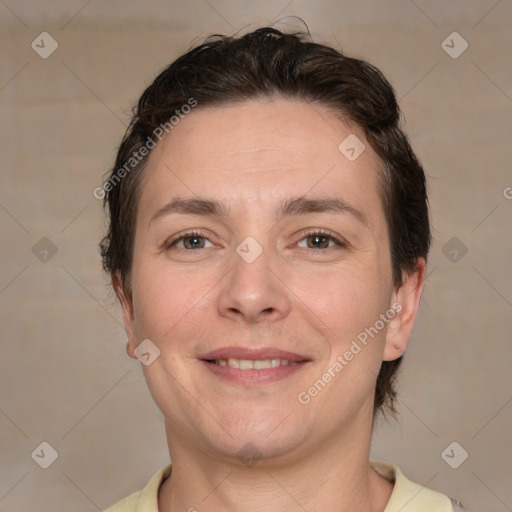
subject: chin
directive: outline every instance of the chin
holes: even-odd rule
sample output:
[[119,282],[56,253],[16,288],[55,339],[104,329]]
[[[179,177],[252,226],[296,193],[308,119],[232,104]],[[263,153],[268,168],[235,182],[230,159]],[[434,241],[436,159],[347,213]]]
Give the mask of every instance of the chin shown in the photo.
[[269,463],[285,456],[291,456],[299,447],[304,446],[307,436],[307,430],[302,420],[293,423],[283,421],[289,413],[282,413],[262,418],[260,414],[253,414],[249,417],[238,415],[230,416],[228,420],[225,416],[222,424],[226,430],[216,427],[217,437],[207,439],[213,451],[219,453],[225,458],[232,460],[236,457],[242,464],[249,465],[254,464],[261,459]]

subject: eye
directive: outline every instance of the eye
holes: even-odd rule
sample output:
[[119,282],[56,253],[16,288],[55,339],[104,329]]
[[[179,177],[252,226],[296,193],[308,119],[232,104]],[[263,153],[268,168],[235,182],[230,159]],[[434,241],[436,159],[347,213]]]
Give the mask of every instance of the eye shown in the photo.
[[[303,248],[315,250],[332,248],[336,246],[341,247],[346,247],[346,243],[340,240],[328,231],[319,229],[313,229],[303,233],[304,237],[296,245]],[[180,234],[175,238],[165,244],[165,248],[169,249],[174,247],[180,250],[196,250],[209,248],[206,244],[211,244],[210,247],[214,245],[203,232],[192,230]]]
[[212,243],[204,234],[199,231],[193,230],[181,234],[166,244],[166,249],[170,249],[172,247],[176,247],[182,250],[189,250],[202,249],[207,248],[205,245],[207,242]]
[[[328,231],[322,230],[311,230],[304,233],[305,237],[300,240],[297,245],[304,248],[316,250],[321,249],[328,249],[334,246],[345,247],[347,243],[341,241]],[[306,241],[306,246],[302,245],[303,241]]]

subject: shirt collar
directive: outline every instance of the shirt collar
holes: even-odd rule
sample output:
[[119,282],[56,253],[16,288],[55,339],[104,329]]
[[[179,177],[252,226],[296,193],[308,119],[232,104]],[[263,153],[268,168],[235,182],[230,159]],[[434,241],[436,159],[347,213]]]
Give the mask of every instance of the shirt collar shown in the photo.
[[[436,492],[430,490],[407,479],[398,467],[392,464],[376,460],[370,460],[370,464],[377,472],[390,481],[394,483],[394,486],[392,494],[384,512],[391,512],[400,511],[404,512],[420,510],[427,510],[421,506],[440,506],[434,510],[450,512],[453,510],[451,506],[449,498]],[[156,473],[140,493],[135,512],[158,512],[158,492],[161,484],[171,473],[171,463]]]

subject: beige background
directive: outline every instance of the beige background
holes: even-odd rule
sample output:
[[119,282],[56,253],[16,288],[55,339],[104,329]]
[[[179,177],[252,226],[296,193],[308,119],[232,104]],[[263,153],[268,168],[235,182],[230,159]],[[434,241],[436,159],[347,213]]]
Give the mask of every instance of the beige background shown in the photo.
[[[119,311],[102,275],[97,245],[104,228],[101,204],[91,193],[111,164],[132,104],[158,71],[211,32],[231,33],[244,27],[256,28],[288,14],[304,17],[316,41],[341,46],[350,55],[366,58],[383,70],[396,88],[415,149],[425,165],[429,178],[435,241],[431,254],[429,276],[421,312],[401,375],[400,422],[381,423],[375,433],[371,456],[397,463],[411,479],[461,499],[474,511],[497,512],[512,510],[511,424],[512,416],[511,336],[512,316],[511,230],[512,208],[511,138],[512,104],[511,40],[512,4],[510,0],[270,1],[193,0],[171,1],[3,0],[0,4],[0,63],[1,149],[0,229],[2,234],[0,282],[1,334],[0,383],[0,512],[95,511],[140,488],[168,459],[162,418],[148,395],[139,364],[126,356]],[[43,440],[51,444],[60,456],[48,469],[39,468],[30,455]],[[447,466],[440,453],[455,440],[470,454],[458,470]],[[42,59],[30,46],[42,31],[49,32],[60,46],[48,59]],[[455,30],[470,44],[467,50],[455,60],[440,45]],[[445,244],[455,236],[467,247],[467,254],[454,263]],[[43,237],[50,239],[58,251],[45,262],[33,247]]]

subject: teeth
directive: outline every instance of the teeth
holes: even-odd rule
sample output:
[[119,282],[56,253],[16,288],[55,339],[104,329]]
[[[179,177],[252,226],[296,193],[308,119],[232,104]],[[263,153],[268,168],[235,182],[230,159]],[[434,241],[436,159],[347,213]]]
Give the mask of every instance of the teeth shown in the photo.
[[232,368],[240,368],[240,361],[239,359],[229,358],[228,361],[228,366]]
[[[254,369],[254,362],[250,360],[246,360],[240,359],[238,362],[239,368],[243,370],[248,369]],[[231,365],[231,358],[228,363],[229,364]]]
[[254,369],[262,369],[275,368],[279,366],[295,365],[299,363],[295,362],[289,362],[288,360],[280,359],[253,360],[249,360],[233,358],[229,358],[228,360],[222,359],[216,360],[215,363],[221,366],[229,366],[229,367],[243,370]]

